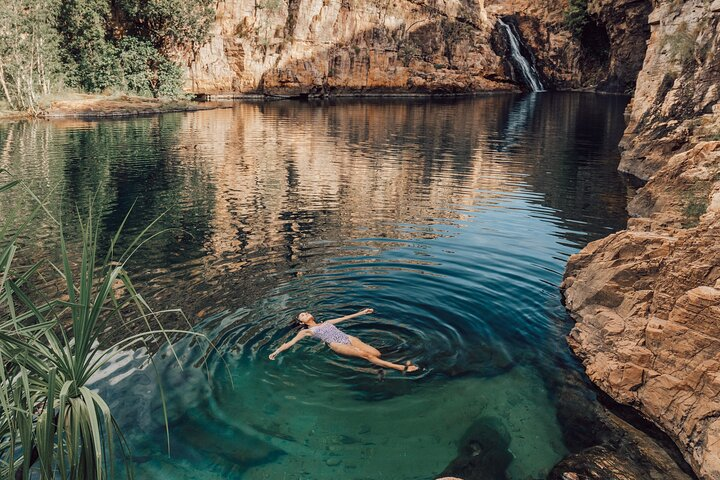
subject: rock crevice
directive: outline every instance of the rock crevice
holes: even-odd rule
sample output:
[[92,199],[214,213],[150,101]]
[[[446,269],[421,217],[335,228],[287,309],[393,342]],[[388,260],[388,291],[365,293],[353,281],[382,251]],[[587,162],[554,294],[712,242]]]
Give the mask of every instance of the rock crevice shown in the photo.
[[567,340],[581,359],[591,380],[617,401],[634,407],[670,435],[700,478],[720,479],[720,138],[710,132],[720,132],[720,106],[718,102],[720,1],[697,0],[683,2],[657,1],[649,21],[652,28],[647,54],[629,110],[630,118],[623,142],[621,169],[648,180],[627,206],[632,217],[626,230],[592,243],[569,260],[562,288],[566,305],[577,322]]

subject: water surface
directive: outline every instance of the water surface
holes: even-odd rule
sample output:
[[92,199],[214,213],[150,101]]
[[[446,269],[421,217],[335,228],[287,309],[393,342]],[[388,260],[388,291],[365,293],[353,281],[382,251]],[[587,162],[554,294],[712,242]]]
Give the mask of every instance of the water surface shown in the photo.
[[[52,206],[66,218],[93,195],[102,208],[105,242],[135,202],[127,231],[137,232],[164,211],[157,228],[172,228],[137,255],[130,269],[156,307],[181,306],[195,329],[211,338],[217,350],[194,338],[176,342],[182,370],[170,355],[160,354],[157,362],[169,408],[171,453],[168,457],[154,368],[143,363],[141,351],[122,356],[96,385],[108,398],[129,440],[138,478],[175,479],[424,479],[440,473],[465,450],[480,447],[490,478],[541,479],[554,464],[577,446],[568,445],[568,429],[558,408],[568,372],[579,369],[563,339],[570,326],[557,291],[566,260],[588,242],[624,227],[627,187],[616,171],[625,98],[578,94],[528,94],[445,100],[393,100],[240,104],[228,109],[120,120],[0,123],[0,167],[30,179],[35,188],[57,199]],[[424,369],[414,376],[388,371],[381,380],[376,369],[361,361],[337,357],[317,341],[307,340],[271,363],[266,355],[295,333],[289,319],[307,309],[323,320],[370,307],[377,313],[344,324],[346,331],[379,348],[389,361],[413,360]],[[52,226],[42,224],[37,227],[42,239],[31,251],[51,254]],[[1,197],[2,211],[24,200]]]

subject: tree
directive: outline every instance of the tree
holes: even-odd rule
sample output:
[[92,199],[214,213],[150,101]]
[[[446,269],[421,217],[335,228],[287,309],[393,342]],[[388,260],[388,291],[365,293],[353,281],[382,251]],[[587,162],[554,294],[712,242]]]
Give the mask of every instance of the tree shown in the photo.
[[109,0],[62,0],[57,18],[57,28],[63,39],[63,58],[69,69],[68,86],[77,87],[89,92],[100,92],[109,87],[115,86],[120,75],[120,70],[117,64],[118,51],[116,47],[108,38],[107,32],[109,19],[111,15]]
[[55,84],[60,84],[59,38],[53,24],[58,11],[58,0],[18,0],[6,3],[3,13],[0,17],[0,91],[11,108],[36,111],[39,96],[48,94]]
[[215,17],[212,0],[185,0],[181,2],[174,0],[120,0],[119,4],[125,14],[132,24],[134,34],[150,41],[161,54],[169,58],[179,50],[193,50],[207,39],[210,28]]
[[568,8],[565,13],[565,23],[568,29],[572,32],[575,37],[579,38],[582,34],[585,27],[589,20],[587,8],[588,4],[588,0],[570,0]]

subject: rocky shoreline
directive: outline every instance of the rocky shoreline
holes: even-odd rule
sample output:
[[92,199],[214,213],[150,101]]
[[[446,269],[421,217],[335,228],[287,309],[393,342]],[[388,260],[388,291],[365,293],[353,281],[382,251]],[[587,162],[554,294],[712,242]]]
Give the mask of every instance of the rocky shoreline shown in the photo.
[[33,117],[48,119],[77,118],[91,119],[136,116],[163,113],[204,110],[220,108],[229,108],[232,104],[217,102],[202,102],[191,100],[158,99],[152,98],[122,95],[117,96],[73,94],[64,99],[41,103],[38,113],[10,111],[0,111],[0,120],[15,120]]
[[[187,90],[215,99],[256,99],[298,97],[412,97],[460,95],[519,90],[507,54],[507,43],[496,27],[498,17],[514,23],[533,54],[542,77],[555,89],[629,93],[634,89],[619,169],[647,182],[629,203],[628,229],[592,243],[569,260],[562,287],[565,303],[576,323],[567,341],[583,363],[589,378],[615,401],[633,408],[668,434],[699,478],[720,479],[720,80],[720,0],[588,0],[588,35],[576,39],[563,25],[567,2],[554,0],[463,0],[444,2],[400,1],[393,3],[348,1],[315,3],[228,0],[219,2],[210,40],[186,58]],[[559,463],[550,478],[568,480],[583,478],[688,478],[657,444],[653,446],[626,422],[605,411],[602,416],[606,443],[587,447]],[[116,117],[226,107],[231,103],[206,103],[123,97],[95,97],[52,103],[42,110],[41,117]],[[447,473],[482,474],[471,448],[469,464],[461,457]],[[479,438],[496,429],[496,424],[473,425]],[[468,436],[468,445],[483,443]]]
[[650,19],[652,31],[643,68],[638,79],[636,93],[629,108],[630,120],[621,146],[623,150],[620,169],[647,181],[627,207],[632,217],[626,230],[592,243],[568,261],[563,288],[566,305],[577,323],[568,338],[572,349],[580,357],[591,380],[615,400],[631,406],[670,435],[700,479],[720,479],[720,95],[718,81],[720,73],[720,1],[695,0],[684,2],[656,1]]

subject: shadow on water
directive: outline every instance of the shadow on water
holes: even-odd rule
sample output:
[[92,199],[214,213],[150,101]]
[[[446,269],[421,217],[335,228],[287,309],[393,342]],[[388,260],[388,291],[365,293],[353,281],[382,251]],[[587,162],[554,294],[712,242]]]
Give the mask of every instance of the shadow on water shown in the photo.
[[[165,455],[163,417],[153,373],[135,352],[108,368],[97,386],[109,397],[134,450],[138,472],[149,478],[428,478],[469,453],[468,472],[487,462],[491,478],[539,478],[573,448],[558,419],[557,385],[567,384],[563,371],[579,371],[563,340],[568,328],[558,290],[567,257],[589,242],[625,226],[625,204],[630,188],[616,172],[625,98],[578,94],[496,95],[462,99],[283,101],[261,104],[239,104],[230,109],[111,121],[0,124],[0,167],[30,178],[41,191],[60,183],[52,207],[66,215],[96,191],[107,242],[132,203],[137,202],[128,230],[137,232],[159,214],[166,212],[155,229],[171,229],[138,254],[130,268],[155,307],[181,306],[196,329],[211,338],[218,352],[195,340],[177,340],[183,370],[163,354],[156,355],[170,409],[172,456]],[[336,357],[318,342],[306,341],[273,363],[266,355],[293,334],[289,319],[307,309],[321,320],[350,313],[371,305],[377,314],[343,324],[344,330],[377,347],[390,362],[411,359],[424,368],[417,376],[378,371],[364,362]],[[0,208],[29,205],[24,199],[0,197]],[[25,254],[38,257],[53,249],[41,242]],[[587,394],[576,408],[590,410],[596,399]],[[51,224],[37,226],[42,238],[53,238]]]

